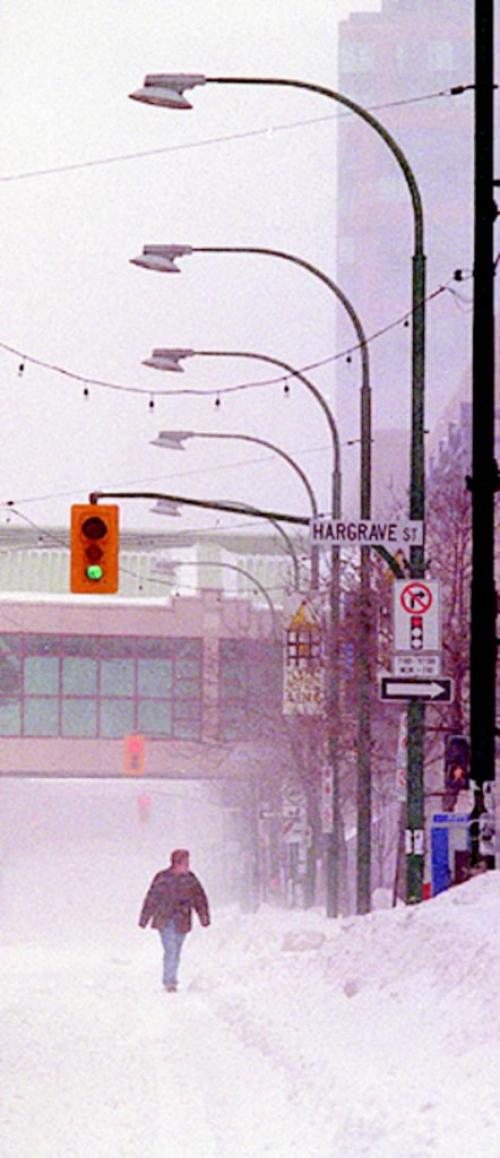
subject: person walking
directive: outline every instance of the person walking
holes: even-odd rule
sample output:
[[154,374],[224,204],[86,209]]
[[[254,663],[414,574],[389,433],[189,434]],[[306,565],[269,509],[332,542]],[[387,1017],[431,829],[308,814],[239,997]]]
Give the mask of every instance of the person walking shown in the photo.
[[202,926],[207,927],[210,923],[210,914],[207,896],[199,880],[190,869],[190,855],[187,849],[177,849],[172,852],[170,867],[160,871],[154,876],[143,903],[139,919],[139,926],[145,929],[151,920],[152,927],[158,930],[163,945],[163,984],[166,992],[175,992],[177,988],[177,974],[181,950],[185,937],[192,927],[192,908],[196,912]]

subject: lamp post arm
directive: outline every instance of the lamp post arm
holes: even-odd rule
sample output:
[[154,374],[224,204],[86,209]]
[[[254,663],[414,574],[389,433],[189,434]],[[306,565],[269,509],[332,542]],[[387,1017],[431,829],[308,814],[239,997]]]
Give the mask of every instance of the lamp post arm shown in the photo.
[[[225,562],[212,562],[203,560],[202,567],[208,567],[219,568],[233,571],[242,575],[247,578],[262,595],[270,611],[274,637],[279,640],[280,634],[278,628],[278,622],[276,610],[274,603],[268,591],[254,575],[238,565]],[[199,562],[194,560],[181,560],[177,561],[171,561],[178,566],[200,566]],[[150,582],[163,582],[155,578],[151,577]]]
[[325,86],[293,79],[258,77],[205,77],[206,83],[249,85],[261,85],[297,88],[314,92],[334,100],[359,116],[374,129],[390,149],[402,172],[408,187],[414,211],[415,251],[423,248],[423,213],[421,197],[415,177],[404,152],[386,128],[366,108],[344,95]]
[[278,367],[299,380],[309,390],[323,410],[329,426],[334,450],[334,470],[339,471],[340,467],[340,441],[337,426],[329,405],[316,385],[300,371],[281,359],[258,353],[243,351],[228,351],[198,350],[197,353],[204,357],[238,357],[256,360]]
[[308,477],[296,461],[286,452],[281,448],[270,442],[257,436],[236,433],[210,432],[195,432],[195,438],[240,441],[256,444],[270,450],[275,454],[282,458],[295,472],[299,477],[307,492],[310,503],[313,516],[316,517],[318,513],[318,506],[315,494]]
[[271,516],[273,515],[267,515],[268,521],[274,526],[286,545],[287,550],[290,555],[292,561],[294,578],[294,591],[300,591],[300,573],[299,562],[295,548],[290,537],[278,521]]
[[[306,260],[288,252],[266,247],[197,247],[192,247],[192,252],[243,253],[276,257],[290,262],[306,270],[323,283],[338,299],[346,311],[353,325],[360,350],[362,374],[361,391],[361,478],[360,511],[361,517],[368,518],[371,513],[371,398],[369,356],[369,350],[365,332],[360,319],[352,303],[335,281],[314,265]],[[288,370],[301,380],[315,396],[322,407],[328,420],[333,440],[336,460],[334,470],[337,480],[334,486],[334,511],[339,518],[341,506],[340,493],[340,446],[337,428],[331,411],[321,393],[308,379],[290,366]],[[270,358],[264,359],[278,365],[286,365]]]

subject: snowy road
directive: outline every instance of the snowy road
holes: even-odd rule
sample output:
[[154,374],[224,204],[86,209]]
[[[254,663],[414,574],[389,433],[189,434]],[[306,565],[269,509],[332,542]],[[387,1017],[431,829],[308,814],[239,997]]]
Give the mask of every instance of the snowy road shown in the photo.
[[29,968],[20,987],[18,976],[2,1020],[5,1060],[3,1083],[2,1154],[7,1158],[54,1158],[58,1156],[139,1158],[139,1154],[159,1158],[186,1158],[187,1154],[212,1158],[288,1153],[280,1145],[280,1123],[291,1116],[300,1130],[299,1112],[287,1102],[287,1091],[272,1065],[256,1057],[212,1010],[206,996],[192,993],[169,996],[153,988],[147,991],[127,961],[86,957],[83,976],[76,956],[55,963],[57,968],[39,968],[36,983]]
[[[304,913],[262,909],[254,918],[221,908],[209,930],[196,929],[186,943],[181,966],[181,992],[167,996],[160,987],[160,946],[156,934],[134,927],[145,880],[134,863],[115,875],[111,897],[104,887],[111,866],[94,855],[79,862],[48,861],[37,868],[37,907],[29,923],[20,901],[27,896],[28,866],[14,868],[20,887],[14,900],[6,904],[1,1003],[2,1090],[0,1128],[2,1158],[348,1158],[500,1157],[500,933],[500,874],[490,874],[419,908],[328,922],[320,912]],[[108,922],[109,905],[128,921]],[[81,914],[75,906],[75,879],[80,882]],[[91,882],[104,886],[93,897]]]

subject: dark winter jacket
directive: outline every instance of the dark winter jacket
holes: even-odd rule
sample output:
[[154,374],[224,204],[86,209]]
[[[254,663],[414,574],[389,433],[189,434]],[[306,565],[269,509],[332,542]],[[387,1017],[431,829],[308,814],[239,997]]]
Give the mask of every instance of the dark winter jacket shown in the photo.
[[171,868],[160,871],[155,875],[144,900],[139,919],[139,926],[146,927],[151,920],[152,928],[163,929],[172,918],[179,933],[188,933],[192,926],[192,909],[194,908],[203,926],[208,926],[210,922],[208,899],[197,877],[191,872],[176,874]]

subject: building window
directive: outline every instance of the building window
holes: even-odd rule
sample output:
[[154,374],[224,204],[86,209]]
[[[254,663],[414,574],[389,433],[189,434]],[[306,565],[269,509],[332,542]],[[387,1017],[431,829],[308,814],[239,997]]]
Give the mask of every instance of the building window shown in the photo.
[[429,70],[435,72],[449,72],[453,71],[455,63],[453,45],[449,41],[441,40],[433,40],[427,47],[427,60]]
[[343,233],[338,237],[337,248],[337,252],[338,260],[341,265],[352,264],[356,261],[357,251],[355,236]]
[[169,639],[56,635],[0,635],[0,735],[119,738],[139,731],[151,738],[198,739],[201,731],[202,661],[202,641],[197,639]]
[[283,656],[281,643],[246,640],[222,640],[220,644],[219,688],[219,716],[220,738],[224,741],[260,738],[275,735],[282,713]]
[[375,70],[376,62],[374,45],[363,41],[351,41],[343,40],[339,46],[339,69],[340,73],[361,74],[371,73]]

